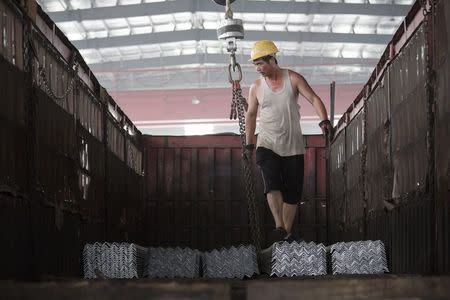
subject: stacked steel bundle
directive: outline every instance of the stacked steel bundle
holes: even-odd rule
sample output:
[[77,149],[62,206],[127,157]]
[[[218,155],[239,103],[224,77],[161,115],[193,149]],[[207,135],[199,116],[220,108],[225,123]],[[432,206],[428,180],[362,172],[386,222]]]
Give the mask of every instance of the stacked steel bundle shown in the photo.
[[148,276],[152,278],[197,278],[200,274],[200,257],[201,255],[199,251],[187,248],[163,248],[160,247],[156,248],[148,248]]
[[383,242],[378,240],[374,241],[360,241],[343,243],[343,242],[334,244],[331,246],[332,268],[333,274],[380,274],[388,271],[385,249]]
[[255,274],[259,274],[256,250],[254,246],[244,246],[242,245],[238,247],[224,248],[220,250],[215,250],[203,253],[202,257],[203,267],[203,276],[209,278],[238,278],[242,279],[245,277],[250,277]]
[[97,278],[97,274],[102,274],[108,278],[141,278],[146,276],[147,268],[147,249],[136,244],[122,243],[99,243],[97,242],[93,244],[86,244],[83,250],[83,258],[84,278]]
[[326,274],[326,252],[324,244],[319,244],[294,241],[290,243],[286,242],[278,242],[273,245],[272,256],[271,271],[270,275],[275,275],[279,277],[286,276],[290,277],[293,276],[316,275],[322,275]]

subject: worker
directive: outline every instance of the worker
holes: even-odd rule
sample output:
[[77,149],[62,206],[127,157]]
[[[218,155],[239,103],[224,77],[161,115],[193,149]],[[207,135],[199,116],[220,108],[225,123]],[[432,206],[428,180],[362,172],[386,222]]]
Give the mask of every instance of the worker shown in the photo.
[[324,135],[329,138],[332,132],[332,126],[327,117],[327,111],[322,101],[312,89],[303,76],[292,70],[281,68],[278,64],[276,56],[278,49],[272,40],[259,40],[254,45],[251,52],[251,59],[257,71],[261,76],[253,82],[249,90],[248,103],[245,126],[246,136],[246,144],[244,152],[244,159],[251,159],[255,146],[255,132],[258,107],[260,108],[259,132],[256,144],[256,162],[262,174],[265,195],[271,212],[275,222],[275,228],[272,232],[272,241],[278,241],[285,240],[290,242],[299,238],[292,233],[293,224],[297,211],[297,206],[301,198],[303,186],[305,144],[300,125],[300,117],[298,101],[299,94],[305,97],[314,107],[321,121],[319,125]]

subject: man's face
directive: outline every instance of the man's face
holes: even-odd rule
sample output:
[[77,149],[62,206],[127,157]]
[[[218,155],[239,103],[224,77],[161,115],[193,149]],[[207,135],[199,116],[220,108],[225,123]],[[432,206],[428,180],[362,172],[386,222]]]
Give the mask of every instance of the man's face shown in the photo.
[[[259,73],[264,77],[265,77],[271,74],[272,68],[271,64],[269,63],[262,59],[258,59],[254,61],[253,62],[257,72]],[[270,62],[272,60],[268,61]]]

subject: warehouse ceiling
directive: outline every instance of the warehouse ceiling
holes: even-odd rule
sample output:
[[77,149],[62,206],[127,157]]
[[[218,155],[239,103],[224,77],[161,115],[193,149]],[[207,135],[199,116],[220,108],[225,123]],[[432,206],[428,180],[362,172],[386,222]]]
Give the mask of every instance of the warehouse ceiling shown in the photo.
[[[229,88],[227,69],[229,61],[225,43],[217,40],[216,30],[218,21],[224,18],[224,7],[208,0],[38,0],[42,7],[79,50],[101,84],[108,89],[135,122],[148,123],[163,121],[165,126],[196,120],[203,123],[196,115],[182,114],[191,106],[201,103],[200,94],[209,89],[217,96],[226,93],[220,103],[231,96],[224,88]],[[278,0],[236,0],[231,6],[235,18],[243,19],[246,39],[238,42],[237,61],[242,64],[244,75],[242,85],[247,88],[257,75],[248,59],[253,41],[260,39],[273,39],[280,49],[279,58],[280,65],[291,68],[304,75],[311,85],[320,89],[335,80],[344,95],[356,95],[362,84],[366,82],[376,63],[396,30],[411,7],[413,0],[336,0],[320,1]],[[146,104],[165,118],[157,120],[139,114]],[[184,102],[173,107],[155,107],[169,105],[175,92],[186,96]],[[210,106],[211,112],[210,120],[216,120],[219,115],[214,110],[220,109],[223,116],[228,114],[221,105]],[[353,99],[337,101],[337,113],[341,113]],[[137,108],[127,97],[142,104]],[[135,108],[127,111],[128,104]],[[172,116],[174,110],[182,111]],[[328,92],[322,96],[328,98]]]

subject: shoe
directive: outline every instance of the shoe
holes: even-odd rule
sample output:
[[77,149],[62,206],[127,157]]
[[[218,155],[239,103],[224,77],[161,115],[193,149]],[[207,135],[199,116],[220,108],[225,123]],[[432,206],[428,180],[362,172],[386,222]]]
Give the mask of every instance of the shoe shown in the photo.
[[290,234],[290,235],[284,238],[283,240],[289,243],[291,243],[295,241],[299,241],[299,238],[293,234]]
[[284,238],[287,234],[286,230],[282,227],[278,227],[271,231],[271,237],[272,243],[276,242],[283,241]]

